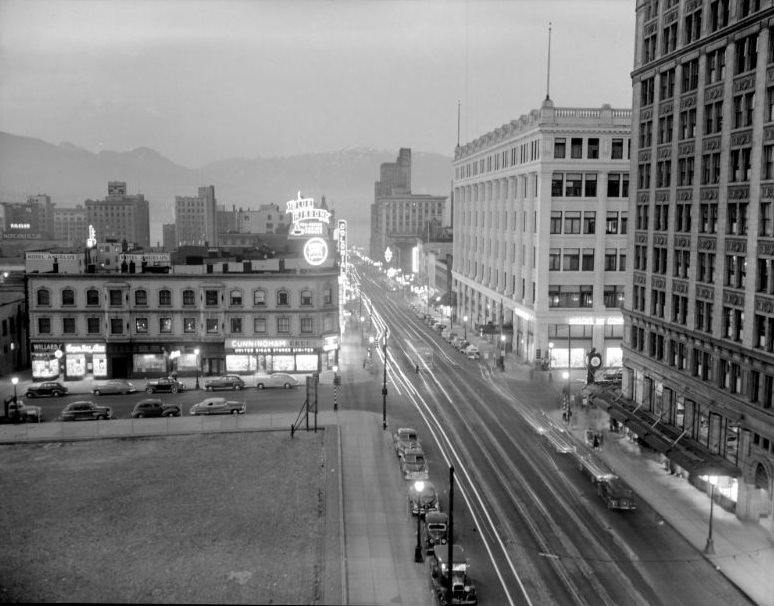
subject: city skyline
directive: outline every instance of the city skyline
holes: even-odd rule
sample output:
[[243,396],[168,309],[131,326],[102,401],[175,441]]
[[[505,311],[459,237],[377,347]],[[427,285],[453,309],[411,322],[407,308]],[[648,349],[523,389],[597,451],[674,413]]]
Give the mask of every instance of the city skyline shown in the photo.
[[549,21],[552,25],[550,95],[558,106],[630,107],[635,5],[631,0],[601,0],[594,2],[551,1],[417,2],[389,1],[280,2],[276,1],[116,1],[112,2],[0,0],[0,77],[5,85],[0,93],[0,130],[57,143],[66,141],[93,152],[151,147],[181,165],[194,167],[225,158],[282,156],[363,146],[374,149],[408,148],[451,155],[457,140],[457,114],[459,102],[461,144],[535,109],[545,96]]

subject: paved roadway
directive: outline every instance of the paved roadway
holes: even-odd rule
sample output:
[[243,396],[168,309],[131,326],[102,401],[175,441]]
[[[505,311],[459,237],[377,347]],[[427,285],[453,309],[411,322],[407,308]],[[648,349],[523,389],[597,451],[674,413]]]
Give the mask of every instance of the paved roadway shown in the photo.
[[[455,533],[474,563],[475,577],[481,588],[481,604],[692,604],[749,604],[747,599],[645,504],[633,513],[608,512],[592,485],[575,467],[570,458],[556,453],[535,433],[527,419],[536,412],[505,388],[505,383],[484,363],[465,359],[412,313],[400,292],[386,295],[381,284],[365,279],[363,290],[376,307],[374,324],[390,326],[389,356],[396,383],[392,389],[404,392],[413,401],[407,406],[396,400],[391,413],[417,426],[423,436],[431,468],[431,478],[446,491],[446,468],[453,462],[464,499],[455,500]],[[434,350],[434,368],[414,373],[415,348],[421,344]],[[551,405],[553,394],[545,394],[546,404]]]

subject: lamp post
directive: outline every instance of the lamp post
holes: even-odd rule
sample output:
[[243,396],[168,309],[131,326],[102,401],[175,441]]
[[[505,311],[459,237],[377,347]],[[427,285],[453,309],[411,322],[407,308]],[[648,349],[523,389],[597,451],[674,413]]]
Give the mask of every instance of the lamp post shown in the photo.
[[554,344],[553,342],[549,342],[548,346],[549,350],[548,369],[548,377],[549,381],[552,381],[552,366],[553,350]]
[[501,350],[500,361],[503,372],[505,369],[505,364],[504,362],[505,358],[506,340],[506,336],[503,334],[500,335],[501,346]]
[[382,347],[384,359],[383,384],[382,394],[383,396],[383,430],[387,429],[386,409],[387,389],[387,366],[388,362],[387,353],[387,336],[385,333],[384,340]]
[[333,368],[334,376],[333,386],[334,384],[334,408],[333,406],[334,411],[338,411],[337,400],[337,390],[339,383],[338,370],[338,366],[334,364]]
[[197,348],[193,351],[196,357],[196,376],[195,389],[198,390],[200,389],[199,379],[200,365],[200,350],[201,349]]
[[714,490],[715,484],[712,477],[708,477],[711,486],[710,499],[710,513],[709,520],[708,535],[704,551],[707,555],[715,555],[713,536],[713,517],[714,495]]
[[19,380],[17,376],[13,376],[11,380],[13,387],[14,392],[13,394],[14,412],[14,416],[18,422],[19,419],[19,411],[17,403],[17,384]]
[[467,328],[468,316],[466,315],[463,316],[464,328],[464,340],[467,340]]
[[414,487],[418,497],[417,526],[417,541],[415,551],[414,560],[418,563],[423,561],[423,557],[421,541],[421,495],[424,488],[424,482],[420,480],[415,482]]

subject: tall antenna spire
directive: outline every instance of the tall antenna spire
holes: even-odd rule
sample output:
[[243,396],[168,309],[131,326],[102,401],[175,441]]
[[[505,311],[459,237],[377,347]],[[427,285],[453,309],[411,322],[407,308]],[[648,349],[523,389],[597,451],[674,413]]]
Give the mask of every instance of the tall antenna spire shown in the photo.
[[458,110],[457,131],[457,145],[459,148],[460,142],[460,113],[461,103],[458,99]]
[[546,88],[546,100],[550,100],[549,89],[550,91],[550,65],[551,43],[551,22],[549,22],[548,35],[548,50],[547,65]]

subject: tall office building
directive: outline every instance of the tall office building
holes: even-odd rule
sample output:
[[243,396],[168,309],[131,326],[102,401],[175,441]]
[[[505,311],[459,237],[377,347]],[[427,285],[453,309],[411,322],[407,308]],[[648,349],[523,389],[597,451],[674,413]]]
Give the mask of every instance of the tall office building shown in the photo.
[[88,229],[86,209],[82,205],[78,205],[74,208],[55,208],[53,215],[54,229],[55,239],[61,240],[85,242],[88,236]]
[[108,196],[103,200],[85,200],[87,224],[93,226],[100,241],[111,239],[118,241],[126,240],[130,243],[146,248],[150,246],[150,223],[148,202],[142,194],[128,195],[125,182],[110,181],[108,185]]
[[215,197],[214,186],[207,186],[198,188],[198,196],[175,196],[175,219],[177,246],[196,245],[206,245],[214,247],[218,245],[218,227],[217,202]]
[[[380,180],[375,182],[375,200],[371,207],[370,256],[375,259],[400,268],[405,272],[412,272],[412,251],[416,245],[417,235],[428,234],[432,225],[436,224],[440,226],[444,216],[446,197],[432,195],[411,193],[411,149],[401,148],[396,163],[383,163],[380,168]],[[384,255],[389,248],[389,259]]]
[[[740,518],[759,522],[774,535],[774,264],[774,9],[770,0],[654,0],[637,2],[635,57],[633,75],[633,133],[632,172],[637,174],[630,199],[631,235],[625,317],[623,407],[613,406],[610,411],[631,425],[670,461],[688,471],[690,481]],[[680,457],[681,446],[689,451]]]
[[501,337],[501,349],[514,352],[527,361],[567,368],[571,356],[573,368],[582,367],[592,346],[602,355],[604,365],[620,366],[623,329],[622,306],[626,267],[631,111],[604,105],[600,108],[556,108],[548,97],[536,110],[456,148],[454,164],[454,210],[453,287],[456,293],[456,317],[461,322],[467,316],[470,327],[488,326]]

